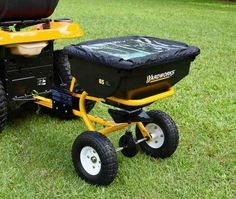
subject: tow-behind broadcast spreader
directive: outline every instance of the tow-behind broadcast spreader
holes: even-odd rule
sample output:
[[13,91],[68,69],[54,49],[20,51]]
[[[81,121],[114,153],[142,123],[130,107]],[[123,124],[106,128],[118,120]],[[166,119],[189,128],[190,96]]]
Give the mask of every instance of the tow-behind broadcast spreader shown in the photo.
[[[54,51],[53,45],[55,40],[60,39],[82,37],[83,33],[78,24],[69,19],[59,19],[53,20],[46,18],[51,15],[56,7],[58,0],[16,0],[12,1],[0,0],[0,24],[1,28],[0,35],[0,51],[1,69],[0,92],[0,125],[3,130],[7,117],[7,107],[16,102],[22,102],[33,101],[41,107],[51,110],[54,114],[67,119],[77,116],[83,119],[88,129],[77,137],[72,148],[72,157],[75,170],[80,177],[91,184],[102,185],[109,185],[116,177],[118,169],[117,151],[121,151],[126,157],[134,157],[138,152],[139,147],[148,155],[158,158],[165,158],[170,156],[176,151],[179,140],[178,130],[173,120],[165,112],[154,110],[146,112],[142,108],[174,94],[173,86],[183,78],[188,75],[191,63],[200,52],[198,48],[189,46],[184,43],[143,36],[124,37],[109,39],[103,39],[67,46],[62,50]],[[109,113],[113,121],[109,121],[88,114],[96,104],[100,102],[110,105]],[[119,139],[119,148],[116,149],[105,135],[126,128],[124,135]],[[106,128],[97,130],[94,123],[100,124]],[[136,126],[135,135],[131,132],[131,124]]]

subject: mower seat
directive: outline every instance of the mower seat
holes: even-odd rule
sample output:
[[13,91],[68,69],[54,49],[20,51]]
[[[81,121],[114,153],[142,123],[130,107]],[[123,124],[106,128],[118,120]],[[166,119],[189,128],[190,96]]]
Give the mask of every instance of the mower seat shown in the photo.
[[35,20],[38,19],[46,18],[53,14],[54,11],[57,5],[59,0],[0,0],[0,22],[11,21]]

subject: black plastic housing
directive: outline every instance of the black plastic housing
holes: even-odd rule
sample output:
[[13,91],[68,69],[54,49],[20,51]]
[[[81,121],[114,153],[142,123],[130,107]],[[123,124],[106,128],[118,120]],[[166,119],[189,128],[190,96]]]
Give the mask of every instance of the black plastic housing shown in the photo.
[[[170,63],[166,64],[153,66],[143,68],[136,68],[132,70],[127,70],[114,68],[104,65],[90,62],[77,58],[71,58],[70,60],[72,68],[72,75],[77,78],[78,83],[89,95],[99,97],[105,98],[111,96],[113,96],[125,99],[139,99],[147,97],[166,91],[173,86],[182,79],[189,74],[190,65],[192,60],[189,59]],[[169,71],[174,71],[174,75],[166,79],[152,83],[147,83],[147,76],[152,75],[162,74]]]
[[41,94],[47,93],[52,88],[53,84],[53,41],[50,41],[47,47],[43,49],[41,54],[37,56],[29,57],[20,56],[16,55],[12,55],[9,48],[0,47],[0,62],[1,79],[3,80],[7,94],[8,99],[10,100],[12,99],[16,101],[19,100],[23,100],[28,97],[28,98],[32,97],[32,92],[36,91]]
[[103,98],[113,96],[124,99],[140,99],[164,92],[188,75],[191,63],[201,51],[198,48],[181,42],[167,40],[158,38],[143,36],[131,36],[126,37],[103,39],[85,42],[75,45],[71,45],[64,48],[64,52],[71,58],[72,75],[77,78],[79,86],[90,95]]

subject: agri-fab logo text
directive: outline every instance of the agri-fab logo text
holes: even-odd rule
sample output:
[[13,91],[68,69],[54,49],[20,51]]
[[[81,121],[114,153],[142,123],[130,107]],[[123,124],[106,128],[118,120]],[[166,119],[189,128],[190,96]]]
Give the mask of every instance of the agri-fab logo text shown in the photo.
[[152,83],[166,79],[170,78],[171,77],[175,74],[175,70],[170,71],[159,74],[154,75],[152,74],[147,76],[147,78],[146,83],[149,84],[147,83]]

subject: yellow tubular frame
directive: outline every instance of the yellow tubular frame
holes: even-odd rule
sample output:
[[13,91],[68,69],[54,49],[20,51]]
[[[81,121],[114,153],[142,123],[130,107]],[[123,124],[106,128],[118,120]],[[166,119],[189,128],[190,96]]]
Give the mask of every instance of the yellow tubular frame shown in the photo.
[[[95,117],[86,113],[85,102],[87,100],[91,100],[97,102],[105,102],[106,100],[110,100],[115,102],[121,104],[129,106],[141,106],[149,104],[156,101],[170,96],[174,94],[174,90],[175,89],[171,88],[167,91],[156,95],[141,99],[135,100],[127,100],[114,97],[109,97],[106,99],[98,98],[90,96],[88,96],[88,93],[84,91],[82,94],[78,94],[73,92],[76,81],[75,77],[74,79],[73,77],[70,87],[70,91],[72,95],[73,96],[79,98],[79,110],[73,109],[73,114],[76,116],[83,118],[84,121],[89,131],[96,131],[96,129],[93,123],[97,123],[101,125],[106,127],[106,128],[99,131],[100,133],[105,135],[122,129],[127,127],[131,124],[125,123],[116,123],[113,121],[108,121],[98,117]],[[53,108],[53,104],[51,99],[49,99],[39,96],[34,96],[35,99],[37,104],[48,107],[49,108]],[[147,131],[142,122],[136,122],[133,124],[136,124],[143,136],[144,137],[148,137],[150,142],[152,139],[152,137],[148,131]]]
[[34,100],[35,98],[35,103],[42,106],[52,109],[53,108],[53,104],[52,100],[47,98],[35,95],[33,95]]
[[117,102],[117,103],[129,106],[141,106],[149,104],[154,102],[158,100],[160,100],[173,95],[174,93],[174,89],[172,88],[171,87],[168,91],[152,96],[146,98],[135,100],[127,100],[114,97],[108,97],[107,99],[111,100],[112,101]]

